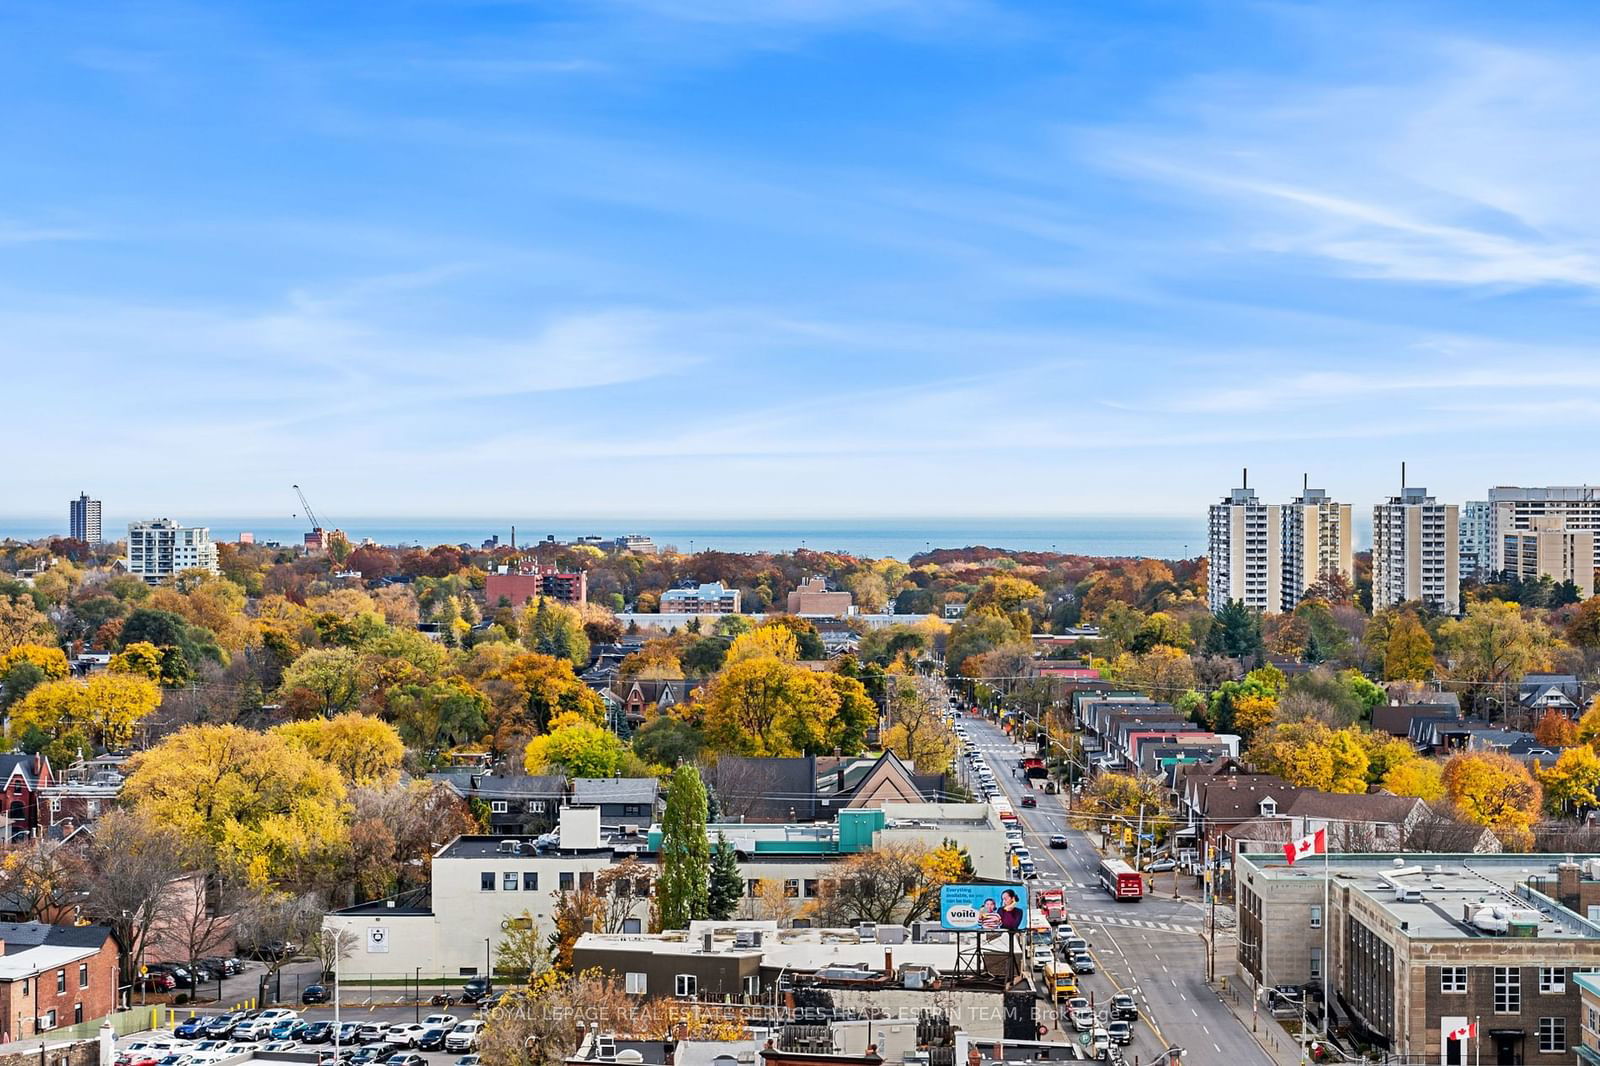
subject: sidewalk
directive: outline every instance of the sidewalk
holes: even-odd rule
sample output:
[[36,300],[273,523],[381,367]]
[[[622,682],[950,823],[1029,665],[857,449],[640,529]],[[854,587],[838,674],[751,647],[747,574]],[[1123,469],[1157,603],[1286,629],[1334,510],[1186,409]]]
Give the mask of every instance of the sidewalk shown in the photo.
[[1247,974],[1237,974],[1235,960],[1219,957],[1216,964],[1218,981],[1211,987],[1221,1003],[1233,1014],[1273,1061],[1280,1066],[1299,1066],[1303,1063],[1301,1046],[1267,1010],[1253,1010],[1255,1003]]

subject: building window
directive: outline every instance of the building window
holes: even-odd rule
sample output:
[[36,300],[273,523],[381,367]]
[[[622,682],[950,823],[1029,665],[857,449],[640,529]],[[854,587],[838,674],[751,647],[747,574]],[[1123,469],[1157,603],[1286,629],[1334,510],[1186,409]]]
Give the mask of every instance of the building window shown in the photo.
[[491,801],[490,808],[492,814],[504,814],[509,812],[509,805],[507,801]]
[[694,997],[697,993],[697,977],[692,974],[677,974],[675,978],[675,985],[674,994],[678,997]]
[[38,1028],[41,1030],[49,1030],[55,1028],[56,1024],[56,1012],[52,1009],[40,1017]]
[[480,873],[480,891],[495,891],[495,877],[493,871],[485,871]]
[[83,1007],[82,1003],[76,1003],[74,1006],[74,1024],[82,1023],[84,1019],[83,1012]]
[[559,881],[558,886],[559,891],[571,891],[574,887],[574,876],[572,872],[568,871],[563,871],[558,874]]
[[759,879],[747,879],[745,894],[747,898],[756,898],[759,892]]
[[1314,981],[1319,981],[1322,976],[1322,949],[1319,947],[1313,947],[1310,952],[1310,957],[1309,976]]
[[1493,990],[1493,1009],[1496,1014],[1517,1014],[1521,1012],[1520,969],[1516,967],[1494,967]]
[[502,889],[505,891],[517,891],[519,880],[517,872],[505,872],[502,876]]
[[1467,992],[1467,968],[1463,966],[1446,966],[1441,968],[1440,981],[1440,989],[1442,993],[1461,994]]
[[65,993],[67,985],[66,971],[63,969],[57,971],[56,978],[56,989],[57,993]]
[[528,801],[528,809],[530,813],[542,814],[545,813],[546,806],[545,801],[538,800]]
[[788,879],[784,881],[783,894],[785,898],[799,898],[800,892],[800,882],[796,879]]
[[78,983],[80,989],[89,987],[89,967],[87,963],[79,964]]
[[1565,1017],[1540,1017],[1538,1031],[1540,1049],[1542,1053],[1566,1052]]
[[743,989],[745,996],[753,999],[759,997],[760,991],[760,980],[759,975],[752,975],[743,977]]
[[580,889],[587,891],[592,891],[594,887],[594,871],[580,871],[578,875],[578,881]]
[[522,876],[522,886],[524,891],[536,891],[538,888],[538,873],[525,871]]
[[1541,994],[1561,994],[1565,992],[1566,986],[1565,969],[1557,967],[1541,967],[1539,971],[1539,990]]
[[1322,907],[1319,905],[1313,905],[1310,910],[1310,928],[1319,930],[1322,926]]
[[625,993],[635,995],[644,995],[647,991],[647,975],[643,972],[627,972],[625,976]]
[[808,898],[816,898],[818,894],[819,883],[817,879],[805,879],[803,886],[804,895]]
[[640,807],[636,804],[626,804],[623,808],[623,814],[625,817],[630,816],[640,816]]

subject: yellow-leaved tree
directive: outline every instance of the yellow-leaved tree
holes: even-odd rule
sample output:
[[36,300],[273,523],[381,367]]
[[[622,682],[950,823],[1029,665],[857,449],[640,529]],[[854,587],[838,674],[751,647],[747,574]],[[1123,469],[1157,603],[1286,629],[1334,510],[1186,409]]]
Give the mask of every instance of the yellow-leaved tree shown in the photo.
[[45,680],[58,680],[67,677],[69,667],[65,654],[61,649],[33,643],[15,645],[10,650],[0,654],[0,678],[14,667],[26,662],[38,668],[43,674]]
[[311,719],[287,723],[275,727],[272,731],[290,740],[317,758],[335,767],[347,784],[358,786],[379,786],[391,784],[397,779],[405,751],[404,744],[394,727],[375,717],[349,711],[330,719]]
[[211,851],[220,870],[259,883],[310,880],[328,871],[341,852],[348,836],[345,812],[346,790],[337,770],[282,734],[258,732],[233,725],[194,725],[179,731],[133,759],[122,796],[125,803],[157,824],[170,826],[190,841]]
[[795,662],[798,658],[798,642],[793,630],[781,625],[767,625],[741,634],[732,641],[724,661],[724,667],[755,658],[772,657],[785,662]]
[[1565,749],[1549,769],[1538,770],[1536,775],[1545,792],[1545,801],[1551,812],[1560,815],[1573,813],[1582,814],[1600,804],[1600,757],[1591,746],[1583,745]]
[[1542,804],[1542,788],[1523,764],[1511,756],[1495,752],[1458,753],[1445,763],[1442,775],[1445,792],[1463,818],[1475,824],[1490,827],[1510,850],[1526,848],[1532,841],[1532,828],[1539,816]]
[[1445,791],[1442,774],[1443,767],[1441,763],[1431,759],[1414,758],[1391,765],[1381,780],[1382,788],[1396,795],[1419,798],[1429,802],[1436,802],[1444,797]]
[[554,771],[576,777],[611,777],[623,766],[624,746],[618,736],[576,713],[565,712],[552,719],[550,733],[530,739],[524,751],[524,765],[530,774],[542,774]]
[[54,736],[78,731],[99,748],[124,748],[131,741],[138,723],[157,709],[161,701],[160,687],[147,678],[126,674],[107,673],[94,676],[85,681],[67,680],[48,681],[34,688],[11,711],[11,734],[14,741],[32,730]]

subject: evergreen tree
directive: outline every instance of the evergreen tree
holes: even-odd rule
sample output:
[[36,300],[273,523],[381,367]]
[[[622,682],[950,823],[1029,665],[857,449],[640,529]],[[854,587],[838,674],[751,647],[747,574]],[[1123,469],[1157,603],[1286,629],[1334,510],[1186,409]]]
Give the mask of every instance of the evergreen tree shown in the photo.
[[669,783],[662,825],[661,860],[662,870],[658,885],[660,925],[663,930],[687,928],[690,921],[708,917],[708,886],[710,870],[710,850],[707,836],[708,808],[706,791],[697,770],[691,765],[681,765],[675,770]]
[[1208,654],[1220,655],[1247,661],[1254,659],[1262,650],[1259,616],[1238,600],[1230,600],[1216,613],[1214,622],[1207,635],[1205,650]]
[[720,921],[732,918],[744,891],[744,880],[737,862],[735,850],[722,833],[718,833],[717,843],[711,855],[708,902],[708,918]]

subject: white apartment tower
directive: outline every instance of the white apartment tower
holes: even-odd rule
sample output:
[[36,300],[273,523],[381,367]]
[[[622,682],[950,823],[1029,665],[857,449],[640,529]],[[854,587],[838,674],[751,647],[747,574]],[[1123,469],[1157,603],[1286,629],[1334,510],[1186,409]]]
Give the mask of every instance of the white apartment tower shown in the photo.
[[1354,583],[1351,504],[1337,502],[1329,498],[1325,490],[1304,487],[1300,496],[1282,509],[1281,582],[1282,610],[1292,611],[1308,588],[1334,575],[1339,575]]
[[1208,599],[1213,612],[1219,611],[1230,601],[1239,601],[1249,608],[1265,613],[1277,613],[1283,605],[1281,554],[1281,507],[1260,502],[1248,487],[1246,470],[1245,484],[1209,508],[1209,558]]
[[1439,503],[1422,488],[1402,487],[1401,493],[1374,507],[1372,600],[1374,611],[1408,601],[1420,601],[1432,610],[1451,615],[1459,613],[1459,507]]
[[69,537],[94,545],[102,544],[102,505],[100,500],[90,498],[82,491],[77,499],[69,501]]
[[153,585],[175,576],[185,570],[202,569],[219,574],[217,546],[211,542],[207,527],[181,527],[171,520],[163,518],[144,522],[129,523],[126,564],[129,573]]
[[[1578,486],[1519,487],[1497,486],[1488,491],[1490,560],[1494,573],[1512,569],[1505,554],[1506,538],[1512,533],[1534,529],[1534,519],[1557,518],[1564,520],[1566,530],[1600,532],[1600,486]],[[1596,555],[1593,566],[1600,567],[1600,555]],[[1596,539],[1596,551],[1600,553],[1600,539]]]

